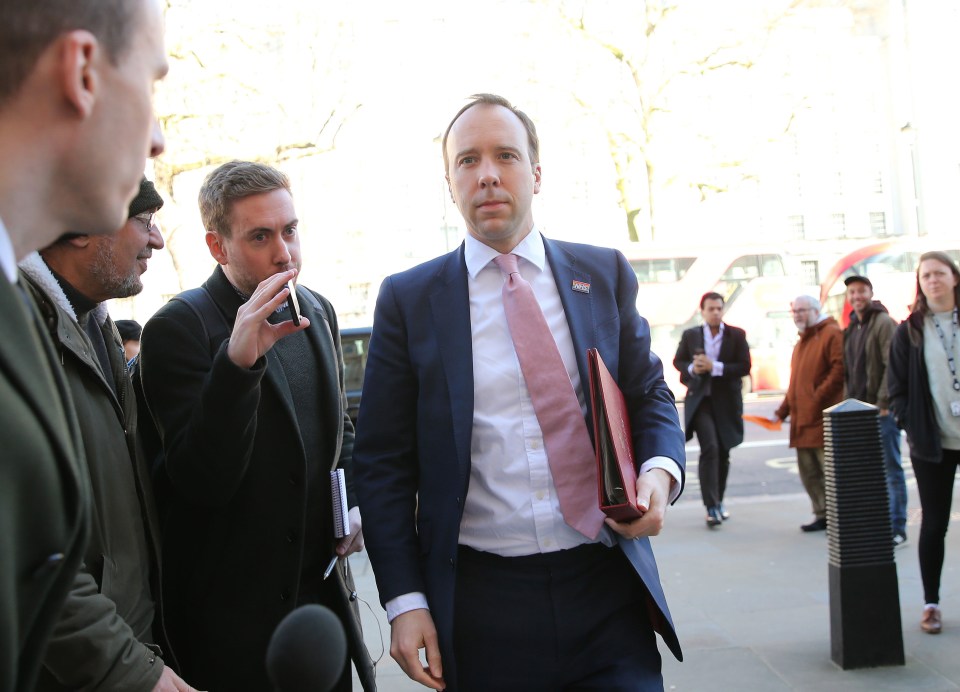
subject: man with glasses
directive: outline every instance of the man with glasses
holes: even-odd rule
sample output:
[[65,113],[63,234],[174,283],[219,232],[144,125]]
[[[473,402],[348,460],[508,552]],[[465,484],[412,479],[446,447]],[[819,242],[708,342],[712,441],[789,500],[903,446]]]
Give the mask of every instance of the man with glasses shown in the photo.
[[120,339],[104,300],[134,296],[142,290],[141,277],[153,252],[165,246],[152,218],[163,202],[150,181],[142,179],[137,197],[130,203],[128,220],[114,236],[68,235],[20,262],[23,283],[29,287],[59,353],[63,373],[77,410],[92,489],[94,523],[82,566],[45,653],[37,690],[192,690],[161,660],[159,643],[169,663],[169,648],[164,640],[159,595],[159,531],[147,467],[137,445],[137,406]]
[[791,305],[794,322],[798,328],[800,337],[792,356],[791,375],[785,399],[775,413],[772,420],[781,421],[790,418],[790,447],[796,448],[799,474],[812,503],[814,520],[800,527],[803,532],[824,531],[827,526],[824,475],[824,455],[823,410],[842,401],[844,380],[843,357],[843,335],[835,319],[821,312],[819,300],[803,294],[796,298]]

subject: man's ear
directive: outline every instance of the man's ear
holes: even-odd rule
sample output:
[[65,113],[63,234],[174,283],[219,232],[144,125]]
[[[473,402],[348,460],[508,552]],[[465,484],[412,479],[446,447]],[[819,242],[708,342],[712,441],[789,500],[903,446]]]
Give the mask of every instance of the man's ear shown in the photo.
[[102,51],[95,36],[88,31],[79,29],[68,32],[60,39],[58,60],[61,87],[66,100],[77,112],[82,119],[89,117],[92,112],[99,93],[100,79],[97,64],[102,56]]
[[448,191],[450,195],[452,201],[456,204],[456,199],[454,196],[451,184],[449,175],[445,175],[445,179],[448,187]]
[[533,166],[533,173],[534,179],[533,194],[539,194],[542,176],[541,166],[540,163],[534,163]]
[[83,249],[87,248],[91,242],[91,236],[84,234],[71,237],[66,242],[76,248]]
[[205,235],[206,242],[211,255],[220,265],[228,265],[228,258],[223,245],[223,240],[220,234],[213,231],[207,231]]

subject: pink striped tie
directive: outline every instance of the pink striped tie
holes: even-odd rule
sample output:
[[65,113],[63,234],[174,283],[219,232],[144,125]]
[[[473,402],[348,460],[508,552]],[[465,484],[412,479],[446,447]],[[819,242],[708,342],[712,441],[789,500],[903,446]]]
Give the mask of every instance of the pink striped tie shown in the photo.
[[508,325],[522,371],[543,436],[548,461],[564,519],[567,524],[590,539],[595,539],[603,525],[604,514],[599,510],[598,501],[595,455],[580,406],[557,347],[531,286],[518,272],[518,257],[512,253],[495,257],[494,261],[506,278],[503,287],[503,299]]

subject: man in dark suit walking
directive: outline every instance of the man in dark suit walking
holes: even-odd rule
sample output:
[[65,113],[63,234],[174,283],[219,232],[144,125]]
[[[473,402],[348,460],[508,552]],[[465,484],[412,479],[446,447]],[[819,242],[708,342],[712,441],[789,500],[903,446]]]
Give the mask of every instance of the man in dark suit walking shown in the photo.
[[[165,590],[169,630],[184,676],[201,689],[259,692],[270,688],[264,659],[271,634],[282,619],[298,605],[323,604],[339,615],[364,689],[375,689],[372,664],[363,641],[352,576],[345,556],[363,548],[359,510],[350,501],[350,535],[337,541],[334,537],[330,473],[337,467],[349,471],[354,433],[347,411],[337,316],[328,300],[301,285],[295,288],[302,316],[296,325],[288,308],[289,282],[298,276],[301,265],[299,225],[288,178],[278,170],[260,163],[233,161],[216,168],[201,185],[200,204],[207,246],[218,265],[205,284],[170,301],[143,327],[139,368],[144,396],[163,443],[163,477],[168,483],[168,505],[163,515]],[[345,662],[335,691],[351,690],[351,667]]]
[[684,330],[673,363],[688,389],[684,404],[686,439],[690,440],[696,434],[701,449],[698,470],[701,493],[706,512],[706,524],[710,529],[718,526],[730,516],[723,503],[729,468],[730,450],[742,443],[744,432],[743,421],[742,378],[750,374],[751,358],[744,330],[722,322],[725,303],[722,295],[710,291],[701,297],[700,306],[703,325]]
[[163,144],[152,109],[151,88],[167,70],[160,6],[155,0],[75,0],[71,2],[0,0],[0,325],[0,438],[4,447],[0,461],[0,691],[33,689],[42,656],[85,549],[89,526],[89,488],[76,419],[52,346],[17,279],[16,263],[66,233],[111,234],[119,228],[142,175],[146,157],[162,152]]
[[[662,690],[655,629],[679,659],[680,651],[648,538],[661,530],[667,506],[683,488],[683,439],[673,398],[663,379],[661,362],[651,353],[649,325],[636,311],[637,279],[623,256],[614,250],[545,239],[534,227],[531,204],[542,183],[538,140],[532,120],[501,97],[481,93],[456,114],[444,137],[443,149],[450,192],[466,222],[468,237],[458,250],[385,280],[378,297],[366,371],[354,458],[358,496],[364,513],[368,549],[391,626],[391,653],[410,678],[436,690]],[[598,508],[594,457],[585,420],[590,418],[586,351],[595,346],[625,395],[639,470],[636,495],[643,517],[619,523],[603,517]],[[585,474],[578,498],[571,497],[568,474],[557,472],[560,457],[538,399],[542,383],[527,376],[529,344],[520,335],[528,325],[512,321],[511,285],[533,299],[530,321],[549,331],[532,346],[557,366],[550,378],[566,391],[557,401],[572,411],[565,433],[581,435],[583,455],[565,468]],[[587,500],[578,515],[569,508],[573,500]],[[419,649],[426,649],[427,668],[419,660]]]

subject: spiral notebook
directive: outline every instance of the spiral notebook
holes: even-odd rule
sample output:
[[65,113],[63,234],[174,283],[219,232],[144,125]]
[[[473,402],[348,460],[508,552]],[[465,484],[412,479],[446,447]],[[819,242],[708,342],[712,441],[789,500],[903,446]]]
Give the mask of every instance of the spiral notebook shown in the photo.
[[331,472],[331,489],[333,516],[334,536],[338,539],[350,534],[350,526],[348,512],[349,511],[346,491],[344,469],[337,469]]

